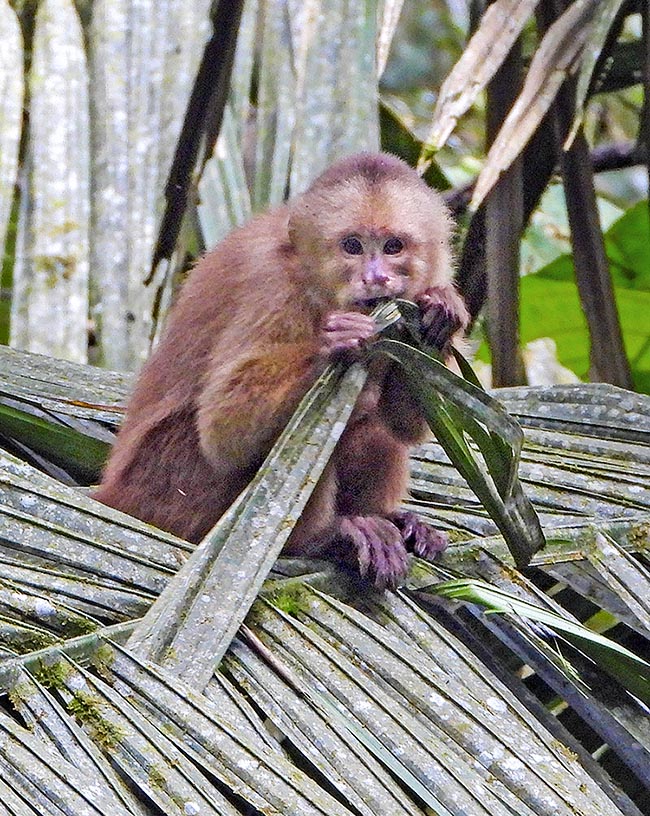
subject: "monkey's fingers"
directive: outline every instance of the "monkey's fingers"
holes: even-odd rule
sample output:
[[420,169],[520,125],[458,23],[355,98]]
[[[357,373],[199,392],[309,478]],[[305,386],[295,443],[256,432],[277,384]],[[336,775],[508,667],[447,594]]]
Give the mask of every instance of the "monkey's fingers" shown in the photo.
[[356,549],[360,575],[373,579],[376,588],[396,587],[408,570],[408,555],[400,532],[396,526],[387,519],[376,516],[357,516],[355,517],[345,517],[341,520],[340,531],[342,536],[351,540]]
[[420,295],[417,301],[422,313],[422,327],[426,341],[443,352],[447,350],[453,336],[469,324],[469,314],[462,298],[453,286],[433,287],[428,289]]
[[443,532],[434,529],[420,519],[415,513],[408,511],[402,511],[391,515],[390,519],[401,531],[407,550],[411,551],[416,555],[427,560],[432,560],[449,545],[448,536]]
[[367,338],[371,337],[376,330],[376,326],[374,318],[368,315],[355,311],[346,312],[336,311],[327,315],[324,322],[324,329],[327,331],[355,331],[361,336]]
[[452,338],[462,326],[462,322],[459,316],[447,308],[446,304],[434,304],[424,313],[422,321],[424,334],[426,342],[441,351],[446,350]]
[[336,355],[347,351],[359,349],[364,343],[374,335],[376,328],[374,319],[369,316],[356,312],[335,312],[328,315],[324,323],[321,338],[321,352],[326,356]]

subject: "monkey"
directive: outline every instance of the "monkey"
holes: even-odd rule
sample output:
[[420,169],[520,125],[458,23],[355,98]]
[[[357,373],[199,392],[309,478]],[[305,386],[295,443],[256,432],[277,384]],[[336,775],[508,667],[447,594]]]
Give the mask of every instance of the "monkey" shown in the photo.
[[[376,331],[371,309],[384,299],[403,298],[419,304],[424,337],[447,358],[469,322],[468,312],[453,283],[450,216],[442,199],[405,162],[387,153],[364,153],[347,157],[325,170],[303,194],[237,228],[198,261],[182,286],[159,344],[143,367],[94,498],[195,543],[202,539],[252,478],[309,387],[330,361],[361,354]],[[445,536],[399,508],[407,490],[409,451],[427,436],[428,427],[395,364],[378,359],[370,364],[367,380],[332,457],[284,549],[285,555],[327,556],[353,568],[378,587],[394,586],[407,572],[409,551],[429,559],[446,546]]]

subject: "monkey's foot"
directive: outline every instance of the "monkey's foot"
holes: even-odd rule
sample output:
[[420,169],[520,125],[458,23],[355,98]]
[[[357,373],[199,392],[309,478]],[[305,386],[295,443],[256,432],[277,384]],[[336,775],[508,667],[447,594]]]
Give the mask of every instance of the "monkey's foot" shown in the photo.
[[406,548],[418,556],[427,560],[433,560],[435,556],[446,548],[449,542],[447,535],[443,532],[436,530],[421,520],[415,513],[408,511],[400,511],[391,515],[390,520],[400,531]]
[[426,342],[435,347],[444,354],[449,354],[452,337],[461,329],[465,329],[469,322],[469,314],[462,298],[453,286],[448,286],[443,288],[433,287],[428,289],[418,297],[417,301],[422,313],[422,328]]
[[326,317],[321,334],[321,354],[328,358],[334,357],[359,350],[363,343],[372,337],[376,331],[375,320],[368,315],[357,312],[344,312],[338,311],[331,313]]
[[372,579],[377,588],[395,587],[408,571],[408,556],[402,534],[396,525],[387,519],[377,516],[347,516],[340,519],[340,534],[342,538],[350,540],[355,545],[360,575]]

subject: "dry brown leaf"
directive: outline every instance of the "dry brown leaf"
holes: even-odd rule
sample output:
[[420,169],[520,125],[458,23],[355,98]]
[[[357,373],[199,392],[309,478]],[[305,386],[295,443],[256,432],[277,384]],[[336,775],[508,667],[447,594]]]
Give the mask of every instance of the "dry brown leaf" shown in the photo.
[[497,0],[486,9],[477,30],[470,40],[462,55],[441,87],[433,117],[431,130],[424,146],[420,170],[426,170],[433,154],[442,147],[455,127],[458,120],[470,107],[478,95],[498,70],[540,0]]
[[404,0],[385,0],[379,30],[377,42],[377,75],[381,77],[385,69],[391,45],[403,6]]
[[590,38],[590,46],[582,63],[576,95],[576,109],[579,114],[586,102],[594,70],[612,26],[625,0],[607,0],[601,5],[600,14],[594,24],[593,34]]
[[502,172],[508,169],[527,143],[549,108],[566,77],[576,71],[592,31],[592,22],[601,5],[601,0],[576,0],[549,28],[534,56],[522,90],[505,120],[488,154],[484,168],[478,177],[470,207],[475,210],[495,184]]

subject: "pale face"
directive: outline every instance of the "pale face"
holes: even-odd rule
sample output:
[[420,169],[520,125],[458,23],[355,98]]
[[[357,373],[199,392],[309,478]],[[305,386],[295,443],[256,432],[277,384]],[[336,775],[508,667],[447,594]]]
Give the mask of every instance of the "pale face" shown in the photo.
[[356,231],[344,232],[335,248],[330,248],[330,252],[337,257],[337,277],[340,283],[339,299],[341,305],[362,309],[371,308],[382,299],[398,298],[406,295],[412,275],[411,258],[414,242],[411,236],[404,233],[396,234],[389,229],[378,230],[361,226]]
[[449,246],[449,217],[439,197],[416,179],[390,180],[370,186],[365,179],[352,177],[320,190],[316,185],[293,204],[289,226],[290,236],[304,271],[336,308],[367,311],[382,299],[402,298],[413,299],[427,287],[447,284],[452,274]]

